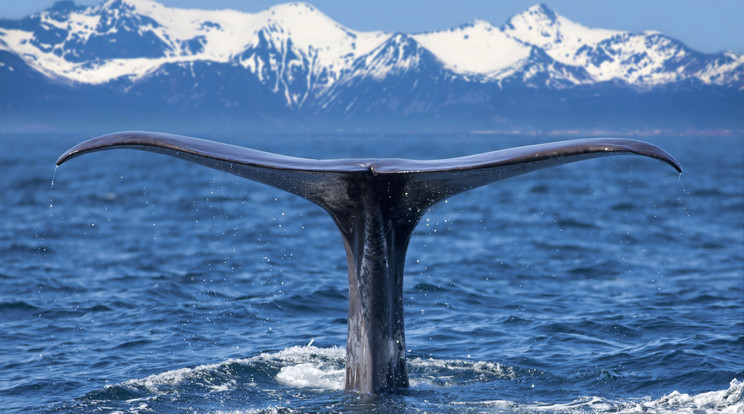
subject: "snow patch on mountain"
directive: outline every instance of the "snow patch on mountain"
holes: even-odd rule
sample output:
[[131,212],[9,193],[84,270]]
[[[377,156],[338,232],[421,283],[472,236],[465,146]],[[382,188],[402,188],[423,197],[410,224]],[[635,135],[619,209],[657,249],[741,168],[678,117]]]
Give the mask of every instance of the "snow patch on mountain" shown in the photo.
[[419,43],[429,50],[442,61],[446,68],[456,73],[466,75],[484,75],[488,77],[497,79],[514,67],[519,67],[518,63],[529,56],[531,48],[523,43],[507,35],[499,29],[482,20],[476,20],[471,23],[449,30],[419,34],[413,36]]
[[593,45],[624,32],[609,30],[588,28],[559,15],[545,5],[541,4],[531,7],[526,11],[510,18],[502,29],[505,34],[526,43],[542,48],[553,58],[567,64],[573,64],[578,63],[572,60],[577,50],[586,45]]

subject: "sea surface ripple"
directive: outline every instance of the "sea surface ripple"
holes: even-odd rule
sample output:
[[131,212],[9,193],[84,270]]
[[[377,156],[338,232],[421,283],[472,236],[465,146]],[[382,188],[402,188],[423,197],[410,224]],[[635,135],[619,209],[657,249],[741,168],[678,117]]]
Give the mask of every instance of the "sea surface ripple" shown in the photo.
[[[659,161],[638,157],[610,157],[544,170],[464,193],[434,207],[418,225],[408,252],[404,290],[406,335],[412,389],[395,396],[366,396],[343,392],[348,287],[344,249],[338,231],[324,211],[301,198],[240,178],[161,155],[136,151],[106,151],[76,159],[55,170],[55,158],[82,138],[67,136],[3,136],[0,170],[3,188],[0,234],[0,412],[94,413],[425,412],[744,412],[744,139],[681,137],[648,139],[674,155],[686,170],[680,175]],[[207,137],[263,150],[313,158],[381,157],[444,158],[551,140],[547,137],[405,135],[399,136],[331,136]]]

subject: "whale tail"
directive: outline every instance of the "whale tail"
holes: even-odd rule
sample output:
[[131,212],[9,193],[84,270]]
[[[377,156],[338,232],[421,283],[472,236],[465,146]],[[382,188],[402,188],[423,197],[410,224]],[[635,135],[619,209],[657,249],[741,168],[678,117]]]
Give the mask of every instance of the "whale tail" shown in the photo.
[[427,209],[436,203],[461,192],[540,169],[597,157],[624,154],[635,154],[663,160],[681,173],[681,166],[673,157],[657,147],[640,141],[625,139],[581,139],[520,147],[456,158],[432,160],[380,159],[352,159],[318,160],[285,156],[221,143],[174,135],[144,132],[124,132],[104,136],[81,143],[64,153],[57,161],[58,166],[74,157],[95,151],[119,148],[132,148],[170,155],[266,184],[306,198],[327,211],[341,231],[347,255],[349,286],[349,307],[346,367],[346,389],[369,393],[392,392],[409,386],[406,365],[402,291],[405,256],[412,232]]

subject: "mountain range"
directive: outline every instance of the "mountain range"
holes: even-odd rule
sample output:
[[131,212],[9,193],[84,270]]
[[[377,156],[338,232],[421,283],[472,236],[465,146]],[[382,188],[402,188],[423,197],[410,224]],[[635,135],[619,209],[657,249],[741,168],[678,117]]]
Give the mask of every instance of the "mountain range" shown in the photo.
[[308,3],[281,4],[257,13],[169,8],[152,0],[108,0],[95,6],[80,6],[71,1],[59,1],[50,8],[18,20],[0,20],[0,121],[6,131],[81,131],[105,129],[149,129],[187,131],[306,130],[469,130],[527,131],[542,130],[744,130],[744,55],[728,52],[704,55],[657,31],[635,33],[585,27],[554,12],[544,4],[533,6],[497,27],[481,19],[447,30],[414,34],[354,31],[336,22]]

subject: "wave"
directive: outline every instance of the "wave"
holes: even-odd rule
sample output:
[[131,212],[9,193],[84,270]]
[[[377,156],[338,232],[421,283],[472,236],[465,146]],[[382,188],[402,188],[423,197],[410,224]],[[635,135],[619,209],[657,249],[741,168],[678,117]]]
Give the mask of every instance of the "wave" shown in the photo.
[[674,391],[657,399],[646,398],[635,401],[614,401],[599,397],[584,397],[566,404],[533,404],[521,405],[508,401],[489,401],[476,404],[468,403],[497,411],[508,411],[544,413],[584,413],[584,412],[629,414],[634,413],[655,413],[659,414],[670,413],[678,414],[727,413],[744,413],[744,382],[733,378],[728,389],[691,395]]
[[[231,399],[230,395],[245,402],[252,401],[252,396],[262,395],[262,405],[244,409],[220,411],[219,407],[206,408],[207,412],[219,413],[294,412],[297,408],[301,411],[308,407],[291,407],[302,403],[302,399],[292,402],[279,398],[273,401],[265,395],[308,394],[317,395],[327,394],[326,406],[313,407],[313,411],[333,411],[337,402],[352,397],[343,392],[345,349],[336,347],[323,348],[312,346],[312,342],[306,346],[296,346],[273,352],[266,352],[249,358],[231,359],[218,363],[174,370],[109,386],[86,395],[83,400],[96,406],[118,401],[134,412],[158,411],[157,406],[164,397],[169,401],[196,396],[220,395],[219,400]],[[674,391],[657,399],[645,398],[625,400],[613,400],[596,396],[586,396],[564,403],[553,403],[500,400],[460,401],[440,398],[423,407],[415,407],[415,411],[424,410],[509,412],[562,413],[590,412],[627,413],[647,412],[664,413],[697,413],[706,412],[735,413],[744,412],[744,382],[733,378],[728,389],[691,395]],[[409,361],[412,388],[405,395],[425,395],[434,391],[502,380],[519,381],[542,373],[492,362],[411,357]],[[390,404],[390,399],[373,401],[373,405]],[[457,397],[457,391],[446,395]]]

